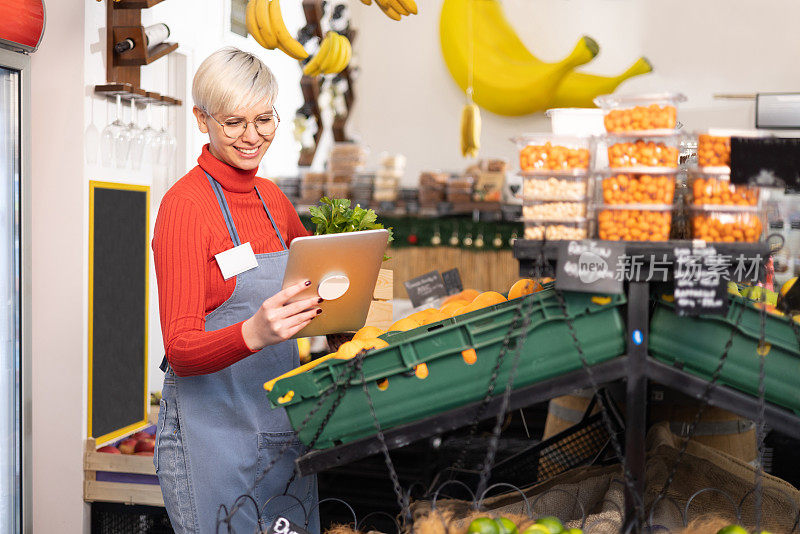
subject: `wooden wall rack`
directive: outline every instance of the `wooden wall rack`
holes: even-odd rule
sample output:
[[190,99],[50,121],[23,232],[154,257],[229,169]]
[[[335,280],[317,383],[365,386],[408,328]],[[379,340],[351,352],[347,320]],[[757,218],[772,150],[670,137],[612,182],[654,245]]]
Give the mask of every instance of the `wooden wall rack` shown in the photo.
[[[312,163],[323,132],[322,114],[318,103],[321,87],[321,80],[319,76],[313,77],[304,75],[301,79],[301,88],[305,103],[304,107],[309,108],[317,124],[317,131],[314,136],[314,146],[302,149],[300,155],[298,163],[300,167],[309,167]],[[353,79],[349,64],[340,74],[347,82],[348,88],[344,95],[347,109],[344,115],[336,116],[332,126],[334,141],[339,142],[347,142],[344,127],[355,99],[353,91]],[[321,23],[323,16],[322,0],[303,0],[302,5],[307,24],[311,25],[314,29],[314,33],[321,41],[323,37]],[[351,28],[344,34],[352,44],[357,32]]]
[[[141,74],[141,66],[150,64],[177,49],[179,44],[166,42],[147,49],[144,28],[141,22],[141,10],[156,5],[165,0],[123,0],[117,1],[107,0],[106,35],[106,63],[108,84],[95,86],[95,92],[115,96],[120,93],[125,99],[138,99],[145,101],[149,99],[152,103],[162,105],[179,105],[183,103],[178,99],[146,91],[140,88]],[[131,38],[136,46],[120,55],[114,51],[114,44]]]

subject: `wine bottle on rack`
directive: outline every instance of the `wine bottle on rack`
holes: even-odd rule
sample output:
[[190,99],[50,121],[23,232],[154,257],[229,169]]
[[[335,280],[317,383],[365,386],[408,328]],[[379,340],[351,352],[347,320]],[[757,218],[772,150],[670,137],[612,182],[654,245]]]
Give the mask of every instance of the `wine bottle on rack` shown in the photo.
[[[145,44],[148,49],[164,42],[170,36],[170,29],[165,23],[158,23],[144,28],[145,38]],[[134,40],[130,38],[128,38],[114,45],[114,51],[120,54],[135,48],[136,44]]]

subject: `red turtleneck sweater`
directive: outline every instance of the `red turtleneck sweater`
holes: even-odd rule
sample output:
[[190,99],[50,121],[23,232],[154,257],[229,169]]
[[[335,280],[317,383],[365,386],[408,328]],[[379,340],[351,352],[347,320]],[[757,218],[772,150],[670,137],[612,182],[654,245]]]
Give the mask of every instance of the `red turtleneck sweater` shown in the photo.
[[243,340],[240,323],[212,332],[205,332],[205,317],[229,298],[235,288],[235,278],[224,281],[214,255],[234,247],[218,204],[204,170],[222,185],[241,243],[250,242],[255,254],[280,251],[281,244],[254,189],[258,188],[288,246],[294,237],[308,235],[290,201],[271,181],[254,176],[256,171],[244,171],[230,166],[213,157],[206,144],[198,160],[199,164],[173,186],[164,196],[157,217],[152,245],[158,286],[162,334],[167,358],[175,373],[180,376],[208,374],[222,369],[252,354]]

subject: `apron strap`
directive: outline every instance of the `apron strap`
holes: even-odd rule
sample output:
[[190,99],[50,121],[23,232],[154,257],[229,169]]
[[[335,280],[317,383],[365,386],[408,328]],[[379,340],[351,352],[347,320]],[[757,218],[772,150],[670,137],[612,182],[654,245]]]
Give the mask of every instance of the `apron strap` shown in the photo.
[[255,187],[256,193],[261,201],[262,204],[267,214],[278,237],[284,250],[288,249],[287,248],[286,244],[270,212],[257,187]]
[[204,171],[209,181],[217,199],[224,219],[234,246],[239,246],[241,243],[230,212],[228,205],[221,187],[218,182],[211,177],[208,173]]

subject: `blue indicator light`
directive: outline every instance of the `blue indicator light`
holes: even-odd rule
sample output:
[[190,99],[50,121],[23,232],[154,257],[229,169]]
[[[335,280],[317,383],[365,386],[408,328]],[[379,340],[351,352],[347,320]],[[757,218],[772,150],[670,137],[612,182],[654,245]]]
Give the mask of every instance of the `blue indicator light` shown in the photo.
[[632,332],[632,338],[633,342],[637,345],[641,345],[643,342],[643,335],[642,331],[637,329]]

